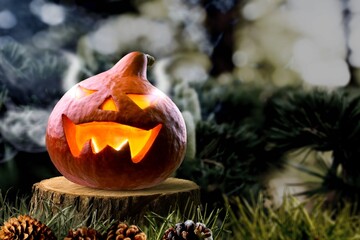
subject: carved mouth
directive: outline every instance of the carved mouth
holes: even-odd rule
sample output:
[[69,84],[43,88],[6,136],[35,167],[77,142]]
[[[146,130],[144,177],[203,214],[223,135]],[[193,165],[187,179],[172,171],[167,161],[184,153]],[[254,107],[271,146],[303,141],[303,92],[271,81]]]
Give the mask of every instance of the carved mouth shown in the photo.
[[90,141],[91,148],[94,154],[101,152],[107,145],[118,151],[122,149],[127,143],[129,144],[132,161],[134,163],[140,162],[151,147],[162,127],[162,123],[149,130],[146,130],[125,125],[113,122],[92,122],[79,124],[75,124],[67,117],[63,115],[62,119],[66,138],[68,145],[73,156],[78,157],[80,154],[82,149],[86,143]]

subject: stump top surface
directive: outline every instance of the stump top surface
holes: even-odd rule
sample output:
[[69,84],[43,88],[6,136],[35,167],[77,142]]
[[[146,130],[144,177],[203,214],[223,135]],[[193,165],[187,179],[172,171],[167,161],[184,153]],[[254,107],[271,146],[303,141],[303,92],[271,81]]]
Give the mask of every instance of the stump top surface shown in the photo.
[[35,186],[44,190],[48,190],[56,192],[61,193],[76,195],[100,196],[105,197],[122,197],[137,196],[152,195],[165,194],[190,191],[199,189],[199,186],[195,183],[191,181],[177,178],[169,178],[164,181],[158,185],[151,188],[144,189],[138,190],[107,190],[91,188],[79,185],[72,182],[68,180],[63,176],[59,176],[43,180],[35,184]]

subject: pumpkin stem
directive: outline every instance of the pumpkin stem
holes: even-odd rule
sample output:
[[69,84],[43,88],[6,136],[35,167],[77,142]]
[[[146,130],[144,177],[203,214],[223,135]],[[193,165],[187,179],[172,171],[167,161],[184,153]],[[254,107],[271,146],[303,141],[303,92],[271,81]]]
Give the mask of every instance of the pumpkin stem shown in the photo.
[[147,58],[147,66],[150,67],[154,64],[155,60],[156,59],[152,56],[148,54],[145,54]]
[[144,79],[148,78],[146,76],[147,66],[151,66],[154,63],[155,59],[151,56],[150,55],[139,52],[131,52],[118,61],[111,69],[111,71],[115,72],[116,75],[123,77],[133,76],[137,76],[142,78]]

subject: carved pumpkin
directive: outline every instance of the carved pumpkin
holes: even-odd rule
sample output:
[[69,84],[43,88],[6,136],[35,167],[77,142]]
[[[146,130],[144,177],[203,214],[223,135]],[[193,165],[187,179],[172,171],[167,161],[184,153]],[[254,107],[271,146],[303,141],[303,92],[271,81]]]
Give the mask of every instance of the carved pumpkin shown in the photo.
[[128,54],[109,70],[82,81],[71,88],[59,101],[55,106],[49,118],[46,134],[46,142],[49,155],[52,161],[61,174],[71,181],[78,184],[91,187],[105,189],[136,189],[147,188],[159,184],[172,174],[180,165],[185,154],[186,138],[186,130],[184,121],[180,112],[174,103],[166,95],[149,83],[146,77],[148,58],[145,54],[138,52],[133,52]]

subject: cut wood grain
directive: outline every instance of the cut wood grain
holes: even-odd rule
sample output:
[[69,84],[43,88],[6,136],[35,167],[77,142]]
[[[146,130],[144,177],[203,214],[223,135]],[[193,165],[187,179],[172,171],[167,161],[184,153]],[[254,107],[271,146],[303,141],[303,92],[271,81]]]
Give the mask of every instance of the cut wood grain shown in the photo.
[[109,220],[113,219],[123,221],[140,223],[144,221],[144,216],[151,211],[162,216],[167,216],[169,212],[177,209],[185,213],[190,205],[195,206],[200,206],[200,193],[199,186],[192,181],[175,178],[169,178],[162,183],[154,187],[146,189],[130,191],[119,191],[96,189],[86,187],[73,183],[61,176],[43,180],[33,185],[33,194],[30,203],[30,213],[34,215],[40,215],[45,211],[51,211],[50,214],[55,214],[61,211],[70,213],[72,211],[62,211],[70,208],[74,211],[72,214],[76,223],[80,223],[91,217],[96,211],[96,221]]

